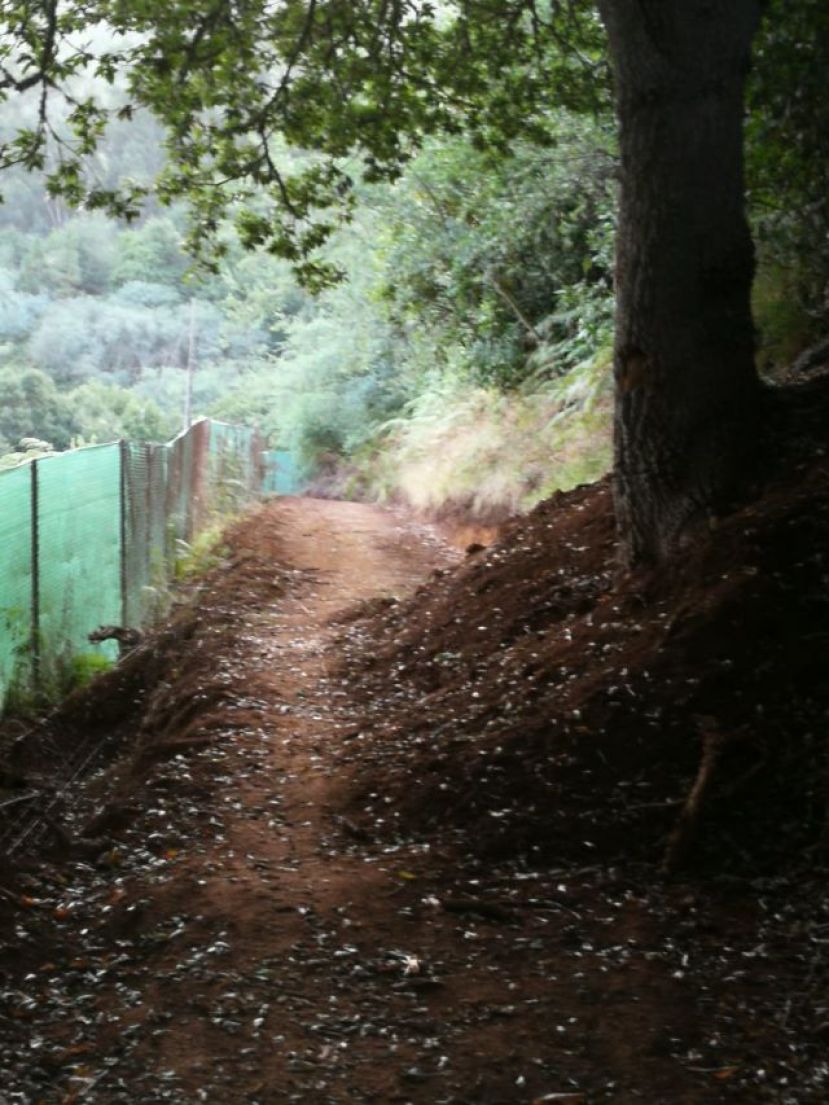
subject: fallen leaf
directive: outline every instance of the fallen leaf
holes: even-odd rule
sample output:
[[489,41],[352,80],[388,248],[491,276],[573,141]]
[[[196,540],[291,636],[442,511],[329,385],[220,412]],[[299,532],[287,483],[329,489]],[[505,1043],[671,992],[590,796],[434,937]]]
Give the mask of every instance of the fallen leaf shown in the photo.
[[554,1092],[546,1094],[534,1099],[533,1105],[547,1105],[547,1103],[557,1102],[563,1105],[579,1105],[586,1101],[586,1094],[582,1092]]

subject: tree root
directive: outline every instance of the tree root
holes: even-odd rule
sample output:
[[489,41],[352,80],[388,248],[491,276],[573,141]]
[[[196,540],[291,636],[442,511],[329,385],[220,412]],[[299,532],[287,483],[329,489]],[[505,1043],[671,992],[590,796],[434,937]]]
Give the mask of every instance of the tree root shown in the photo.
[[[710,730],[702,735],[703,744],[701,761],[696,777],[668,840],[662,865],[663,873],[670,875],[681,867],[688,855],[697,837],[703,807],[713,783],[724,751],[735,739]],[[712,719],[700,719],[709,725]]]

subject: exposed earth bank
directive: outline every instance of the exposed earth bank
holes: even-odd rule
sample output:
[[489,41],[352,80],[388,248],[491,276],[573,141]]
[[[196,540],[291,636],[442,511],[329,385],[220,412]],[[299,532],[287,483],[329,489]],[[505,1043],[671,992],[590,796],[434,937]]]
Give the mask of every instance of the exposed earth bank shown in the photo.
[[750,511],[726,520],[717,541],[688,560],[672,584],[618,576],[607,491],[601,484],[560,497],[509,528],[499,543],[461,558],[428,529],[375,507],[314,500],[278,500],[251,514],[228,533],[226,554],[160,632],[18,746],[7,786],[42,791],[22,816],[17,805],[0,808],[4,847],[12,852],[0,875],[0,1101],[28,1103],[407,1103],[422,1105],[577,1103],[824,1102],[829,1088],[825,947],[829,934],[829,905],[815,861],[824,842],[822,633],[829,495],[825,469],[812,458]]

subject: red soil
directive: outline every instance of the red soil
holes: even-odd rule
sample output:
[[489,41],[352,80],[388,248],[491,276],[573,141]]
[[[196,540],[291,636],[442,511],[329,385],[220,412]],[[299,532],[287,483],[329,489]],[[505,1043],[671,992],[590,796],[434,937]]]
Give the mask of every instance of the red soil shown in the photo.
[[[825,841],[826,587],[829,469],[821,456],[805,456],[762,500],[723,522],[668,581],[618,573],[607,487],[599,485],[556,498],[463,562],[427,530],[370,507],[312,500],[280,500],[247,517],[226,537],[230,550],[163,630],[19,745],[14,772],[45,795],[6,821],[4,842],[17,845],[0,879],[0,1097],[12,1102],[250,1105],[408,1102],[419,1105],[765,1102],[806,1105],[825,1101],[829,1084],[824,957],[829,911],[819,866]],[[683,879],[662,880],[658,868],[706,747],[712,773],[698,813],[675,856]],[[72,839],[57,839],[42,817],[48,810]],[[87,767],[68,789],[61,781],[83,762]]]

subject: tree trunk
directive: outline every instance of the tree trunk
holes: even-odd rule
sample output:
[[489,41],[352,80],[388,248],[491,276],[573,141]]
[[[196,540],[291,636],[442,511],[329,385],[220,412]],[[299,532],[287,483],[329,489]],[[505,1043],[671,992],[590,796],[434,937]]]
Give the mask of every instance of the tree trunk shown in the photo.
[[753,35],[759,22],[762,0],[597,0],[608,33],[615,76],[622,163],[621,209],[617,243],[617,304],[615,354],[615,498],[622,549],[628,563],[662,562],[675,553],[697,526],[726,511],[752,477],[761,442],[761,390],[754,364],[754,336],[750,301],[754,252],[745,214],[742,147],[743,93]]

